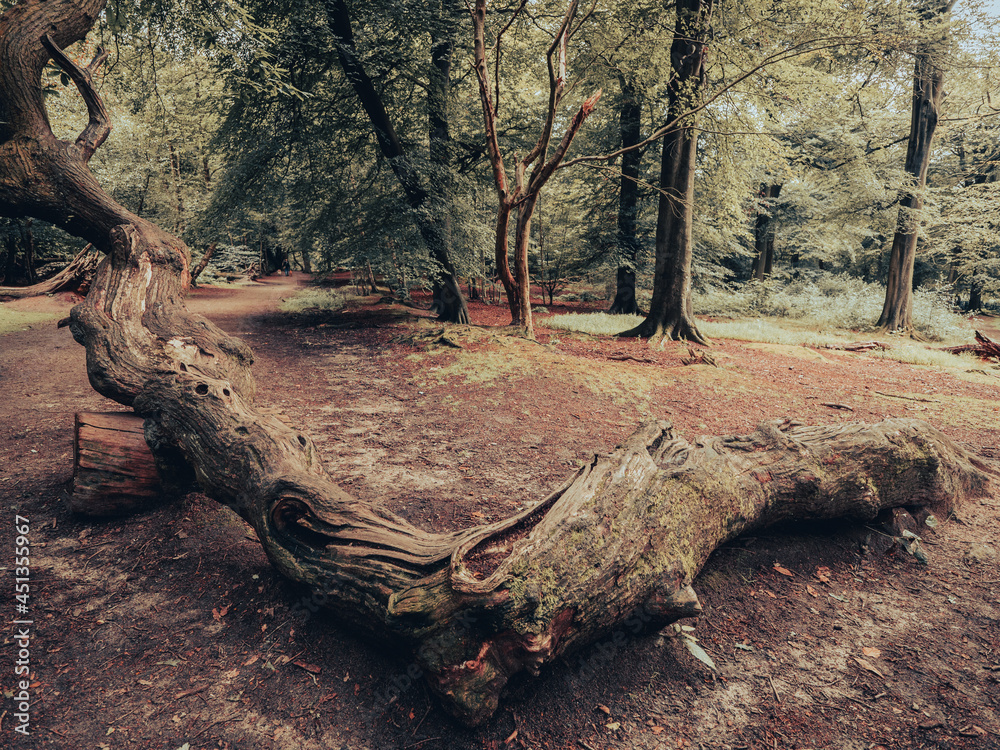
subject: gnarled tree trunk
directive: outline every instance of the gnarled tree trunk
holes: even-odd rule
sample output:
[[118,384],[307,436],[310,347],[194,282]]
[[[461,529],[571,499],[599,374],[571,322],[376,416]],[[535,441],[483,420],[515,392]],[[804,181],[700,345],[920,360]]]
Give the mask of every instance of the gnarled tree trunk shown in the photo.
[[[91,150],[56,140],[45,122],[38,79],[51,51],[83,37],[105,0],[51,0],[20,4],[0,17],[0,101],[6,109],[0,156],[0,210],[9,215],[33,213],[82,234],[107,252],[86,301],[73,310],[72,331],[87,350],[90,381],[101,394],[130,406],[145,419],[145,439],[160,461],[184,459],[208,495],[232,508],[253,526],[271,562],[286,578],[315,587],[338,617],[412,648],[430,685],[454,715],[472,725],[489,718],[509,677],[523,669],[535,672],[545,663],[629,620],[659,624],[698,613],[699,606],[690,584],[714,547],[745,530],[787,518],[872,517],[882,508],[903,505],[948,505],[985,489],[983,467],[926,423],[895,419],[873,426],[800,427],[789,424],[766,424],[752,435],[701,439],[692,444],[674,435],[667,423],[645,424],[615,453],[595,459],[549,497],[512,519],[449,534],[427,533],[379,506],[358,503],[330,481],[309,437],[256,409],[247,346],[185,309],[181,298],[187,281],[187,252],[182,242],[113,203],[85,169]],[[82,91],[100,121],[95,93],[87,78],[70,68]],[[52,43],[39,41],[54,28]]]

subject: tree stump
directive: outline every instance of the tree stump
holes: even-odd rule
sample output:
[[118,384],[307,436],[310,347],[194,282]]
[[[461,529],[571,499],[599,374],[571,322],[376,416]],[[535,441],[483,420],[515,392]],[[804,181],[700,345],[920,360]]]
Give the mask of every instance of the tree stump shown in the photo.
[[144,437],[143,418],[130,413],[112,412],[108,413],[77,413],[75,417],[74,440],[74,470],[73,489],[68,505],[73,512],[94,516],[121,515],[144,509],[157,500],[161,493],[161,484],[154,459]]

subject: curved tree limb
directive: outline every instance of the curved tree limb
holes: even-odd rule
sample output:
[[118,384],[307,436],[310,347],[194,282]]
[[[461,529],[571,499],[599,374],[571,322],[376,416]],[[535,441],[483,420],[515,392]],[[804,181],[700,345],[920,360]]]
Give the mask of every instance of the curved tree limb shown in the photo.
[[108,57],[109,53],[101,47],[87,68],[81,68],[60,49],[50,34],[45,34],[44,41],[57,65],[69,76],[76,86],[87,107],[89,118],[88,124],[77,138],[75,143],[84,162],[88,162],[95,152],[106,140],[112,129],[109,116],[101,98],[93,84],[93,75]]
[[0,298],[20,299],[50,294],[69,287],[74,287],[94,272],[100,260],[100,255],[94,248],[92,244],[88,244],[64,269],[46,280],[30,286],[20,287],[0,286]]

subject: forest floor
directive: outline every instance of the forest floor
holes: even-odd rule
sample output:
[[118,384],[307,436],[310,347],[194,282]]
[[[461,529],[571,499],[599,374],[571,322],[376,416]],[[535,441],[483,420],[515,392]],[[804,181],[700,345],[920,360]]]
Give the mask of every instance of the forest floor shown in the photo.
[[[228,750],[603,749],[1000,748],[1000,493],[965,505],[925,536],[930,562],[922,566],[879,531],[860,522],[787,526],[744,537],[716,551],[694,584],[705,607],[694,634],[718,667],[714,672],[689,653],[672,631],[608,639],[511,685],[494,719],[476,731],[455,726],[438,707],[403,654],[389,653],[300,604],[311,601],[272,571],[252,531],[230,511],[194,493],[137,516],[100,522],[71,515],[64,503],[71,489],[73,413],[122,409],[89,389],[83,351],[55,321],[67,314],[73,298],[61,295],[4,305],[34,315],[30,327],[0,336],[0,575],[0,620],[30,619],[30,738],[14,733],[15,626],[5,624],[0,659],[0,747],[78,750]],[[269,277],[248,287],[195,289],[188,303],[254,348],[261,401],[312,432],[334,478],[361,501],[384,503],[416,523],[439,531],[498,519],[549,493],[595,452],[608,452],[646,418],[669,418],[683,436],[750,432],[760,421],[792,417],[808,424],[879,420],[888,415],[924,418],[983,457],[1000,458],[999,371],[987,365],[965,372],[916,367],[869,355],[718,340],[710,350],[718,365],[681,363],[689,348],[550,331],[539,318],[537,344],[509,335],[503,307],[472,304],[473,327],[442,327],[423,313],[366,298],[338,312],[280,313],[276,306],[306,279]],[[18,616],[13,591],[15,514],[30,521],[31,595],[26,613]]]

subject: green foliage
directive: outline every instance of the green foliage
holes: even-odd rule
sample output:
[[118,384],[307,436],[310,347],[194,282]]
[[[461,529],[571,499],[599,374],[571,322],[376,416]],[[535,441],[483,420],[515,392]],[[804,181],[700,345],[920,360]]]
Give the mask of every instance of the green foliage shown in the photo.
[[333,290],[317,288],[303,290],[281,302],[279,309],[285,312],[302,312],[308,310],[342,310],[348,301],[348,295]]
[[[777,317],[800,321],[816,327],[858,331],[872,331],[884,301],[884,287],[851,276],[818,274],[800,274],[797,279],[773,277],[761,282],[708,289],[703,293],[694,295],[695,312],[702,315],[734,318]],[[921,288],[915,290],[913,316],[916,329],[927,338],[934,340],[967,340],[969,329],[963,318],[952,311],[950,295],[939,288]]]

